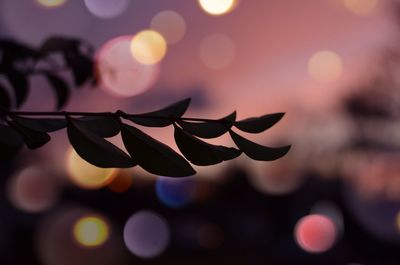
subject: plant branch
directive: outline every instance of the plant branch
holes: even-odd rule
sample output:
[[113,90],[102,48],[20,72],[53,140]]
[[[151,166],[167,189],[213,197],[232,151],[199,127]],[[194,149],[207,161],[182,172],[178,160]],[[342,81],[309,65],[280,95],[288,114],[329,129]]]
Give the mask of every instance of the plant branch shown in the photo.
[[[1,111],[1,114],[3,117],[12,115],[19,116],[59,116],[63,117],[72,116],[80,116],[103,117],[116,117],[120,118],[133,117],[141,118],[158,119],[171,119],[171,116],[164,116],[141,114],[129,114],[119,110],[115,112],[80,112],[70,111],[48,112],[41,112],[19,111]],[[223,120],[218,120],[201,118],[181,117],[176,117],[175,120],[178,121],[189,121],[202,122],[206,122],[227,123]]]

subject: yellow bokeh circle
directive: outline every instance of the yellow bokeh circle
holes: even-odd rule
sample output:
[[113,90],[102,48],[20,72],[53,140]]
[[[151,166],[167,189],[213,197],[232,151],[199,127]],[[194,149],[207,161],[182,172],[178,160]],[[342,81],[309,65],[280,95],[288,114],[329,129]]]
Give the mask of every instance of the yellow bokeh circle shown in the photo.
[[198,0],[199,4],[202,9],[207,13],[211,15],[215,15],[216,16],[225,14],[233,10],[237,2],[236,0]]
[[96,189],[101,188],[106,186],[116,177],[117,173],[117,169],[111,168],[100,168],[93,165],[87,162],[78,155],[72,147],[68,152],[67,159],[67,168],[68,176],[72,182],[76,185],[81,188],[88,189]]
[[67,0],[36,0],[38,4],[44,7],[49,8],[54,8],[59,7],[67,2],[65,1]]
[[95,216],[87,216],[77,220],[73,227],[73,234],[74,238],[78,244],[84,247],[96,247],[100,246],[106,242],[109,237],[110,233],[109,225],[107,223],[103,218]]
[[136,34],[133,38],[131,42],[131,53],[134,58],[139,62],[146,65],[151,65],[159,63],[163,59],[166,54],[167,50],[167,45],[166,41],[162,35],[156,31],[152,30],[145,30]]

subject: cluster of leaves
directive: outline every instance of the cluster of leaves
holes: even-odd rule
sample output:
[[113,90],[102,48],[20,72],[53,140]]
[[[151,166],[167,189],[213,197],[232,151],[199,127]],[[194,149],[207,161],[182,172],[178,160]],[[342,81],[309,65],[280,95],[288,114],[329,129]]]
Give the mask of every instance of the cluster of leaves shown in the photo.
[[[66,127],[70,143],[81,157],[95,166],[106,168],[126,168],[138,165],[152,174],[174,177],[190,176],[196,173],[191,164],[202,166],[213,165],[236,158],[243,153],[255,160],[268,161],[275,160],[285,155],[289,151],[290,146],[275,148],[263,146],[248,140],[232,130],[233,127],[248,133],[261,133],[274,125],[283,117],[283,113],[270,114],[259,117],[236,121],[236,112],[217,120],[196,119],[183,117],[190,104],[190,99],[186,99],[157,111],[140,114],[129,114],[119,111],[112,113],[92,113],[82,114],[63,112],[54,112],[63,118],[33,118],[24,116],[17,112],[8,112],[5,119],[8,125],[0,125],[0,148],[2,157],[9,156],[14,153],[25,144],[29,148],[34,149],[42,146],[50,140],[49,132],[57,131]],[[170,147],[151,137],[135,127],[132,123],[149,127],[162,127],[173,126],[175,141],[182,155],[178,154]],[[226,133],[229,133],[237,148],[209,144],[202,140],[220,137]],[[110,142],[106,138],[115,136],[120,133],[128,154]],[[124,120],[130,121],[129,126]]]
[[[68,101],[70,94],[70,86],[65,77],[64,72],[70,72],[74,78],[73,82],[75,87],[80,87],[87,82],[95,82],[93,58],[93,48],[88,44],[80,40],[60,37],[52,37],[43,42],[37,49],[11,40],[0,40],[0,105],[3,110],[8,110],[12,108],[19,108],[27,100],[30,89],[29,77],[35,75],[41,75],[47,80],[55,93],[57,100],[56,109],[61,109]],[[9,90],[14,91],[14,101],[10,95]]]
[[[57,100],[57,109],[61,109],[69,99],[71,89],[64,73],[66,70],[72,75],[75,88],[89,82],[95,85],[96,79],[94,68],[92,47],[81,40],[58,37],[51,37],[36,49],[10,40],[0,40],[0,78],[0,101],[0,159],[7,159],[14,155],[24,146],[34,150],[51,141],[49,133],[66,128],[70,142],[76,151],[83,159],[96,166],[106,168],[126,168],[138,165],[149,172],[158,175],[176,177],[194,175],[195,171],[191,165],[208,166],[236,158],[243,153],[256,160],[268,161],[277,159],[285,155],[291,147],[272,148],[260,145],[250,141],[233,131],[232,126],[247,133],[260,133],[271,127],[283,117],[283,113],[270,114],[260,117],[236,121],[236,112],[217,120],[185,118],[183,116],[190,104],[190,99],[183,100],[157,111],[143,114],[127,114],[121,111],[113,113],[44,112],[20,112],[12,110],[20,108],[27,98],[30,90],[29,77],[33,75],[42,75],[54,90]],[[126,124],[123,120],[143,126],[152,127],[160,127],[173,126],[175,140],[182,156],[168,146],[151,137],[132,125]],[[210,139],[219,137],[228,132],[238,148],[210,144],[200,139]],[[128,154],[106,139],[121,134]],[[8,91],[14,90],[15,102],[12,101]]]

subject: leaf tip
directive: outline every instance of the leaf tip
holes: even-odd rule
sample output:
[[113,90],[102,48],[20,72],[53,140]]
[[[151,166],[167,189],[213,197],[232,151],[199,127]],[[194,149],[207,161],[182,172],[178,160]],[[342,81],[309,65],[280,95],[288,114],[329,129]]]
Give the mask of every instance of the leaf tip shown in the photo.
[[187,106],[189,106],[191,102],[192,99],[189,97],[184,99],[183,98],[182,103],[185,104]]

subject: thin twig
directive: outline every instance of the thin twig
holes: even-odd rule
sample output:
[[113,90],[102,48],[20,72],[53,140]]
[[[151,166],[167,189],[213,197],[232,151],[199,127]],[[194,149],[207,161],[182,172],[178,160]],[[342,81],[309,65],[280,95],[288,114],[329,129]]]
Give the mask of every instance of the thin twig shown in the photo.
[[[69,111],[49,112],[41,112],[19,111],[0,111],[3,116],[8,116],[12,115],[19,116],[61,116],[65,117],[70,116],[80,116],[103,117],[115,117],[124,118],[133,117],[137,118],[160,119],[171,119],[171,116],[166,116],[135,114],[131,114],[125,113],[121,111],[111,112],[73,112]],[[229,122],[222,120],[218,119],[218,120],[199,118],[181,117],[173,117],[174,120],[179,121],[186,121],[205,122],[209,122],[224,123]]]

